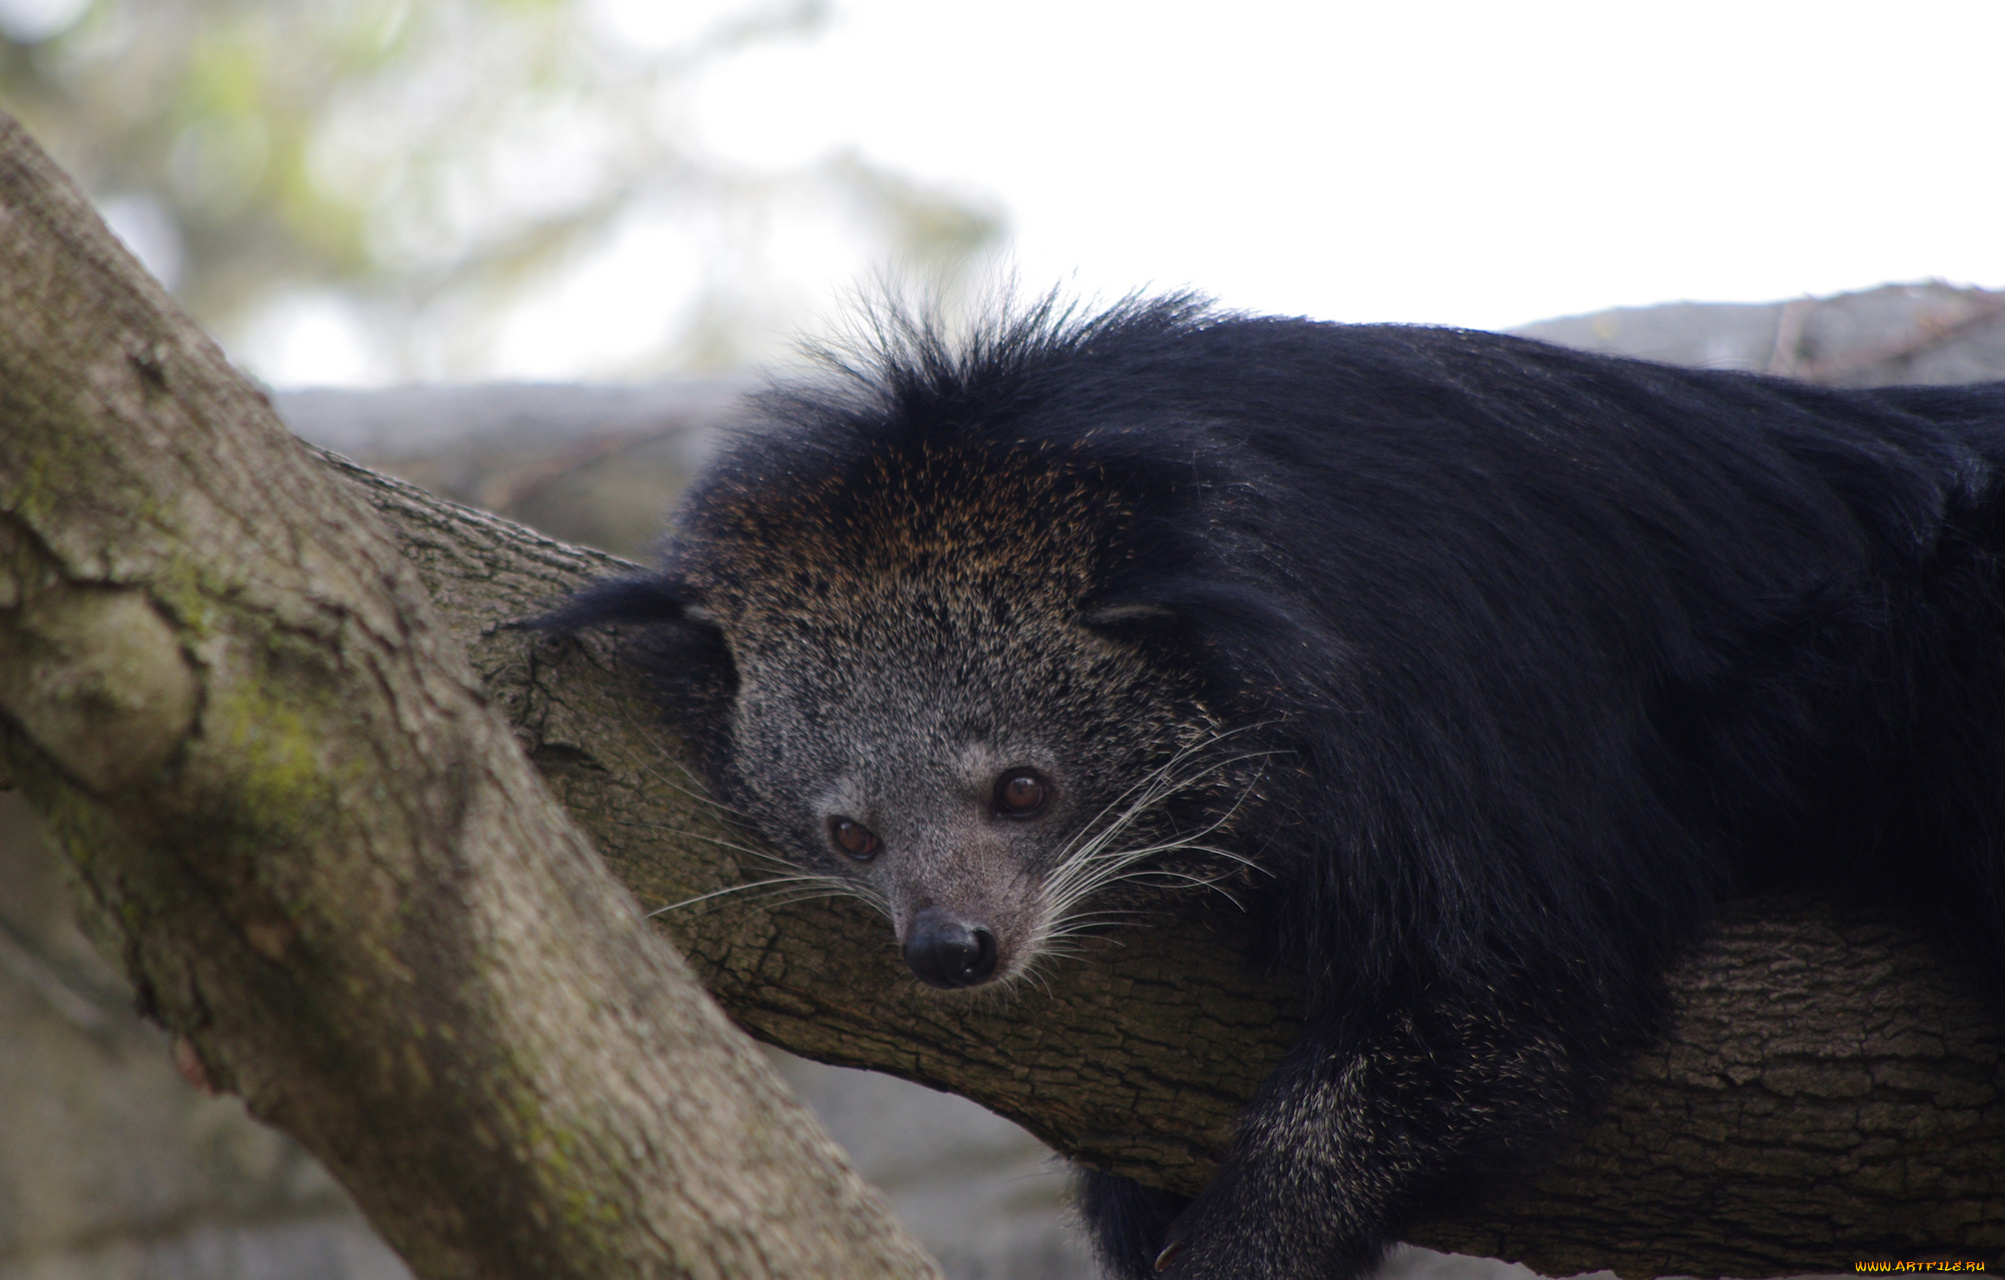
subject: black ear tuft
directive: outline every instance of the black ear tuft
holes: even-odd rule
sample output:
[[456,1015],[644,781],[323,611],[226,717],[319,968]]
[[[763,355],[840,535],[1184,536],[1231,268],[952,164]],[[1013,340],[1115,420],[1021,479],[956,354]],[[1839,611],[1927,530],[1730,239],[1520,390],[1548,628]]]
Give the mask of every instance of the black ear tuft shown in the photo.
[[563,606],[527,621],[521,625],[548,631],[569,633],[586,627],[627,624],[654,625],[681,623],[714,626],[713,618],[684,583],[658,575],[638,575],[601,581],[575,594]]
[[1247,697],[1259,703],[1242,705],[1244,713],[1257,715],[1273,690],[1285,688],[1305,707],[1321,697],[1301,679],[1304,652],[1333,653],[1337,644],[1304,609],[1255,583],[1228,581],[1193,574],[1161,576],[1145,582],[1128,583],[1084,603],[1077,618],[1084,625],[1121,642],[1138,645],[1164,663],[1183,666],[1195,672],[1212,700],[1224,707]]
[[608,579],[585,588],[556,610],[514,625],[555,633],[572,633],[595,626],[629,626],[633,632],[620,636],[620,656],[646,679],[662,710],[706,762],[720,761],[727,751],[723,738],[726,705],[737,689],[736,669],[723,632],[695,589],[671,574],[654,574]]
[[1148,602],[1129,600],[1111,600],[1088,604],[1079,614],[1079,621],[1090,628],[1125,634],[1178,621],[1177,612],[1166,606]]

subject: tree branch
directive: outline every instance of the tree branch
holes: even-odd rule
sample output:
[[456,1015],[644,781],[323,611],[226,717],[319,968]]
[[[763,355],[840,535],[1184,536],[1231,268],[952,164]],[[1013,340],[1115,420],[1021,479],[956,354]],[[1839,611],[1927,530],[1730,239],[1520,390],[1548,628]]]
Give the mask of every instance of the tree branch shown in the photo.
[[181,1035],[189,1070],[231,1090],[320,1155],[419,1274],[428,1277],[935,1276],[939,1275],[613,881],[527,764],[373,513],[282,429],[267,403],[118,247],[80,196],[15,124],[0,116],[0,637],[0,754],[81,870],[100,934],[124,960],[147,1011]]

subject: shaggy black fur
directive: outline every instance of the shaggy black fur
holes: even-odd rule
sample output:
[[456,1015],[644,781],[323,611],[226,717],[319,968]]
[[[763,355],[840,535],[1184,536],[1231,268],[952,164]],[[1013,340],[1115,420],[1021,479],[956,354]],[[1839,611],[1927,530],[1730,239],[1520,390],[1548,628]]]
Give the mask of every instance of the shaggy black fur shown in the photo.
[[[1593,1105],[1605,1080],[1661,1025],[1664,969],[1727,893],[1785,883],[1872,889],[1952,917],[1989,975],[2005,973],[2005,596],[1999,467],[2005,460],[2005,385],[1846,390],[1595,356],[1492,333],[1234,316],[1172,297],[1079,319],[1048,304],[958,344],[898,322],[836,383],[778,393],[685,506],[660,576],[583,596],[562,621],[659,621],[667,692],[702,733],[713,771],[727,791],[746,787],[728,725],[742,638],[714,617],[733,587],[722,543],[747,537],[747,494],[766,512],[909,497],[883,485],[884,458],[995,458],[1001,483],[1039,457],[1103,497],[1109,519],[1087,531],[1091,578],[1068,620],[1190,683],[1202,711],[1277,754],[1231,838],[1268,873],[1280,949],[1308,985],[1309,1029],[1249,1109],[1219,1177],[1195,1203],[1089,1173],[1082,1202],[1112,1272],[1142,1280],[1174,1239],[1173,1277],[1353,1277],[1416,1215],[1467,1178],[1507,1169]],[[843,538],[841,510],[817,516],[815,538]]]

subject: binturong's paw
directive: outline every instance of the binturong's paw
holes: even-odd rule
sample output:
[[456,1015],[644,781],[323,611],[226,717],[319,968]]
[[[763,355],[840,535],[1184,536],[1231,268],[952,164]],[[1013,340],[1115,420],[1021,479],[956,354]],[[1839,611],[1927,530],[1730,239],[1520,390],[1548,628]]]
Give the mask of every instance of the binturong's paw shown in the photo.
[[1188,1197],[1148,1187],[1128,1178],[1080,1167],[1075,1188],[1076,1206],[1104,1272],[1112,1280],[1158,1280],[1154,1264],[1171,1223],[1190,1202]]
[[1224,1169],[1218,1179],[1167,1226],[1152,1264],[1155,1280],[1358,1280],[1375,1272],[1389,1243],[1375,1233],[1358,1229],[1353,1213],[1310,1189],[1262,1186],[1256,1179],[1229,1176]]

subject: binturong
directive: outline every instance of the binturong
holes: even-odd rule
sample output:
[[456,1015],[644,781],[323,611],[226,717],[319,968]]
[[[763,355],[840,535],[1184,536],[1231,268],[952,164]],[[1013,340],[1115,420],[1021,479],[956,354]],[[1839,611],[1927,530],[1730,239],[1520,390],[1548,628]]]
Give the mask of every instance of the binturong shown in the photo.
[[678,509],[656,573],[598,585],[548,622],[627,625],[716,795],[815,881],[880,907],[910,970],[934,988],[983,988],[1058,962],[1113,902],[1224,884],[1257,908],[1309,1011],[1300,1039],[1245,1111],[1216,1178],[1195,1201],[1087,1170],[1080,1205],[1111,1276],[1344,1280],[1367,1273],[1415,1216],[1530,1163],[1596,1106],[1606,1083],[1664,1025],[1664,973],[1726,895],[1782,885],[1841,887],[1948,917],[1993,981],[2000,977],[2005,825],[2005,385],[1847,390],[1590,355],[1492,333],[1241,316],[1170,296],[1085,314],[1047,299],[951,337],[922,317],[880,313],[871,340],[812,380],[766,393]]

